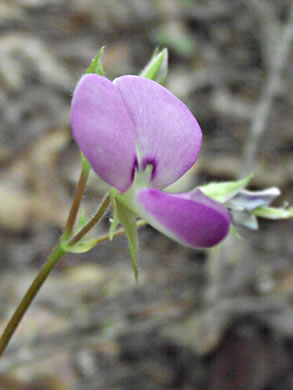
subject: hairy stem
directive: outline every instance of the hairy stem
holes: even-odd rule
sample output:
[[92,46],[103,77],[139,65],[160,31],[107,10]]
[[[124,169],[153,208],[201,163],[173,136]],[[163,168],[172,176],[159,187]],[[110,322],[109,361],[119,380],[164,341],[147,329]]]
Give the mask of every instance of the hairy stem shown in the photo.
[[62,240],[67,240],[71,236],[76,218],[79,208],[80,203],[83,195],[86,183],[89,175],[90,169],[90,165],[87,160],[83,159],[83,164],[80,176],[77,187],[75,193],[73,202],[70,211],[65,227],[64,232],[62,236]]
[[[110,236],[109,234],[105,234],[95,239],[95,245],[97,245],[105,241],[106,241],[110,240]],[[113,234],[113,238],[116,237],[121,236],[125,234],[125,229],[123,228],[119,228],[121,229],[117,229],[117,231]],[[146,225],[148,223],[144,220],[140,220],[136,222],[136,227],[138,228]]]
[[26,293],[22,299],[13,315],[7,325],[4,331],[0,340],[0,356],[2,355],[23,317],[41,287],[54,267],[62,257],[65,253],[61,246],[60,242],[55,249],[41,269]]
[[102,202],[97,211],[94,215],[80,231],[68,242],[68,246],[72,246],[78,242],[82,238],[98,223],[105,213],[110,204],[111,200],[110,194],[108,193]]
[[[66,252],[62,247],[61,241],[55,249],[48,259],[46,263],[44,264],[19,304],[16,310],[7,325],[0,339],[0,355],[1,357],[16,330],[23,317],[26,312],[40,289],[53,269]],[[110,238],[109,233],[101,236],[96,239],[96,245],[102,242],[109,240]],[[114,233],[113,237],[121,236],[121,235],[125,234],[124,228],[120,228]],[[139,220],[136,224],[137,228],[145,225],[147,221]],[[107,209],[107,196],[102,204],[104,211]],[[78,235],[83,231],[85,230],[81,230]],[[88,230],[84,233],[85,234],[86,234]],[[98,211],[102,209],[100,208]],[[91,225],[92,223],[90,219]]]

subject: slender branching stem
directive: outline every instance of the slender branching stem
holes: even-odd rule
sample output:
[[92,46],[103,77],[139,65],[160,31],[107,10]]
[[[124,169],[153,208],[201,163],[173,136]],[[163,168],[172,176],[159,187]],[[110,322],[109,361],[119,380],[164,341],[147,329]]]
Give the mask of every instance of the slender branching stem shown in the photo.
[[61,240],[65,241],[70,238],[71,235],[73,230],[74,225],[79,208],[80,204],[84,191],[87,180],[89,175],[90,169],[90,165],[87,160],[83,159],[83,164],[80,176],[72,204],[69,214]]
[[[105,234],[100,236],[95,240],[95,245],[97,245],[105,241],[106,241],[110,240],[110,236],[109,234]],[[119,228],[121,229],[117,229],[115,233],[113,234],[113,238],[116,237],[121,236],[125,234],[125,229],[123,228]],[[146,225],[148,223],[144,220],[138,220],[136,223],[136,227],[138,228]]]
[[22,319],[25,313],[31,304],[34,298],[52,270],[64,254],[65,253],[60,243],[59,243],[53,252],[49,257],[47,261],[42,267],[38,274],[22,299],[13,315],[7,325],[1,337],[0,342],[0,356],[2,355],[15,331]]
[[[64,248],[64,234],[61,240],[35,278],[24,296],[18,306],[7,325],[0,339],[0,356],[2,355],[26,312],[27,311],[36,295],[51,272],[66,252]],[[111,199],[110,194],[107,194],[94,216],[87,223],[72,239],[68,241],[67,246],[72,246],[81,240],[89,231],[102,217],[106,211],[110,203]],[[96,238],[96,245],[102,242],[109,240],[110,238],[109,233]],[[114,233],[113,237],[121,236],[126,232],[122,227]],[[137,221],[137,228],[146,224],[143,220]]]
[[94,215],[80,231],[69,241],[67,245],[72,246],[78,242],[98,223],[103,216],[107,210],[109,206],[111,201],[111,197],[109,193],[108,193],[103,200],[101,204],[98,209]]

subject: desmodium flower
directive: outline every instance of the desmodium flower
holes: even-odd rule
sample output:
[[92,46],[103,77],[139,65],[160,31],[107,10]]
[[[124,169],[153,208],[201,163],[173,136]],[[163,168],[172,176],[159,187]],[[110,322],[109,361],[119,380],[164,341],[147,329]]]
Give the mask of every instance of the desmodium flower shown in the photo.
[[107,183],[118,190],[116,197],[117,202],[146,220],[151,225],[168,236],[185,245],[204,248],[215,245],[226,237],[231,220],[230,213],[222,205],[206,196],[198,189],[186,193],[172,194],[161,190],[178,180],[197,161],[202,139],[202,133],[198,123],[188,108],[169,91],[154,81],[136,76],[125,76],[117,78],[112,82],[101,76],[94,74],[89,74],[82,77],[73,94],[71,118],[73,137],[97,174]]

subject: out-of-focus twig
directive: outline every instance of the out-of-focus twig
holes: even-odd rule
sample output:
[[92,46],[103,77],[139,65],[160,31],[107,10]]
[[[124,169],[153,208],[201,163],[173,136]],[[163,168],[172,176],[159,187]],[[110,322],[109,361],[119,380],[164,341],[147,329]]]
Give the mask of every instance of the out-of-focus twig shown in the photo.
[[261,138],[264,133],[274,99],[280,90],[281,84],[281,77],[282,71],[288,59],[293,40],[293,2],[291,6],[287,23],[284,27],[279,41],[274,48],[271,64],[272,64],[268,72],[267,81],[266,81],[260,96],[259,101],[255,109],[250,129],[244,150],[244,161],[241,176],[246,175],[253,167],[256,154]]
[[[242,169],[239,176],[242,177],[248,175],[252,171],[255,164],[256,154],[262,137],[265,131],[272,105],[275,98],[280,90],[282,72],[288,59],[293,40],[293,4],[292,2],[287,22],[283,28],[279,41],[270,52],[273,57],[269,60],[270,65],[268,71],[267,77],[254,112],[246,143],[244,147],[242,162]],[[231,234],[222,244],[220,248],[215,248],[215,250],[210,252],[208,266],[208,270],[210,281],[206,294],[206,299],[210,303],[223,298],[225,282],[230,269],[233,267],[231,259],[232,248],[235,247],[235,238]]]
[[280,39],[281,27],[280,23],[277,19],[277,16],[274,8],[271,3],[266,0],[251,0],[243,2],[250,10],[257,25],[256,30],[257,35],[260,42],[260,49],[263,61],[269,70],[272,66],[274,61],[275,55],[275,51]]

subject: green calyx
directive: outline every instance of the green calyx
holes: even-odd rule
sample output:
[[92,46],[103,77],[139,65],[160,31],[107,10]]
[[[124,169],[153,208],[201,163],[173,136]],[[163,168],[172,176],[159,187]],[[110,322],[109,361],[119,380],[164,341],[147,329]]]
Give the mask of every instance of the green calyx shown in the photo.
[[168,51],[166,48],[160,51],[156,49],[151,59],[147,65],[144,68],[139,75],[142,77],[150,79],[155,81],[161,84],[163,84],[167,76],[168,70]]

